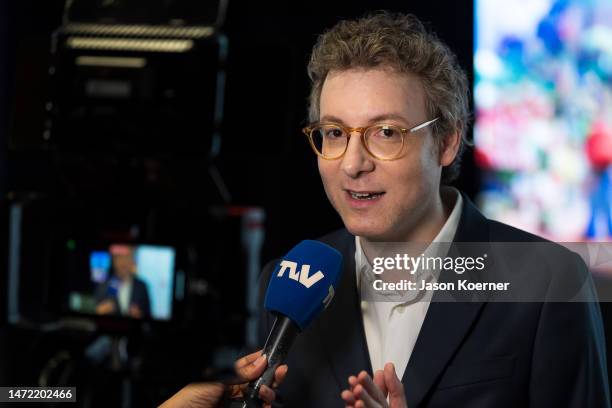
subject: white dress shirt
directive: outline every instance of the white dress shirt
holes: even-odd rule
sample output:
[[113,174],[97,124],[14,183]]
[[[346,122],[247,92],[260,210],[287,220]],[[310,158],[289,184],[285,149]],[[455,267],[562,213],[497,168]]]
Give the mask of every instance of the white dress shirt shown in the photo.
[[[372,367],[374,371],[382,369],[387,362],[394,363],[399,379],[401,379],[411,355],[430,303],[431,296],[417,301],[404,301],[398,302],[392,301],[362,300],[377,298],[364,291],[370,291],[375,292],[373,286],[367,283],[379,278],[372,272],[372,268],[362,249],[359,237],[355,237],[356,248],[355,257],[357,286],[362,297],[361,306],[365,333]],[[447,220],[432,242],[452,242],[457,229],[463,204],[461,195],[456,189],[451,188],[456,196],[455,204]],[[447,254],[433,254],[429,250],[429,256],[444,256]],[[437,280],[437,274],[431,274],[432,281]],[[362,296],[365,292],[368,296]],[[363,282],[364,286],[360,287]]]
[[122,281],[121,281],[118,292],[117,298],[121,315],[127,315],[129,311],[130,301],[132,289],[132,279],[127,279]]

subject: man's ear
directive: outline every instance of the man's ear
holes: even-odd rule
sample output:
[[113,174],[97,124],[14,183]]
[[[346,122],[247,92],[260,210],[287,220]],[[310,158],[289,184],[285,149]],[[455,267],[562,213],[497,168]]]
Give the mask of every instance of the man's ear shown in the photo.
[[439,164],[444,167],[450,165],[454,160],[458,152],[461,140],[460,132],[457,130],[452,133],[450,133],[443,138],[440,144],[439,157]]

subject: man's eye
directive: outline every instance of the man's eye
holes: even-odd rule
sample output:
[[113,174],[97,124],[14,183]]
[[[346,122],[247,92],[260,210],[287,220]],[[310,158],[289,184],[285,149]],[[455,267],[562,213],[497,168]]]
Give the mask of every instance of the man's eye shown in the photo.
[[325,133],[326,137],[334,138],[338,138],[343,136],[343,133],[341,129],[337,128],[329,128]]
[[392,138],[396,137],[400,134],[399,133],[396,129],[390,128],[381,128],[377,133],[379,137],[386,138]]

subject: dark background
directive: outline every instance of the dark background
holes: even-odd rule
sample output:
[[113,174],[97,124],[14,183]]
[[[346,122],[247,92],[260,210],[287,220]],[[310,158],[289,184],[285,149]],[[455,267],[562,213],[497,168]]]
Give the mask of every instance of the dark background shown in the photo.
[[[207,173],[206,156],[173,154],[155,155],[135,155],[71,154],[68,166],[58,167],[58,159],[63,153],[38,148],[34,145],[9,149],[9,142],[38,140],[44,129],[45,105],[50,87],[48,74],[51,34],[61,23],[62,0],[0,2],[0,197],[2,205],[0,259],[7,259],[8,235],[8,204],[13,198],[31,194],[57,198],[77,199],[92,192],[86,186],[93,186],[120,200],[125,197],[145,197],[148,203],[180,204],[181,211],[195,217],[209,205],[225,204],[262,207],[266,213],[266,238],[262,256],[263,261],[279,256],[303,239],[314,238],[341,226],[341,222],[327,201],[318,176],[315,157],[300,130],[307,122],[306,107],[309,83],[305,68],[311,48],[319,33],[335,24],[339,19],[360,16],[366,12],[382,9],[414,13],[430,26],[457,54],[461,64],[472,80],[473,1],[334,1],[248,2],[230,1],[225,24],[222,29],[229,39],[222,148],[214,162],[231,195],[229,202],[224,202]],[[66,347],[64,337],[44,337],[35,332],[11,329],[6,323],[6,302],[0,302],[0,384],[31,385],[40,364],[48,357],[49,351]],[[463,174],[455,184],[473,198],[480,184],[469,149],[464,158]],[[179,333],[175,336],[178,340],[166,347],[183,349],[176,361],[188,361],[191,353],[203,353],[198,340],[207,336],[188,338]],[[159,403],[159,398],[174,390],[171,386],[151,392],[151,382],[143,381],[136,391],[143,406]],[[160,372],[167,372],[180,384],[180,367],[159,353],[152,364]],[[225,225],[217,223],[192,232],[202,235],[201,241],[217,239]],[[0,294],[7,292],[5,263],[0,269]],[[92,169],[109,163],[114,170],[99,175]],[[139,201],[130,210],[137,212]],[[168,141],[172,144],[173,135],[168,133]]]
[[[319,33],[332,26],[338,19],[359,16],[368,11],[383,9],[414,13],[433,28],[438,34],[457,54],[461,64],[471,78],[472,72],[473,7],[471,1],[447,2],[408,2],[386,1],[334,2],[314,1],[277,4],[269,2],[230,2],[224,29],[229,39],[224,131],[221,154],[216,162],[234,203],[263,206],[268,214],[267,228],[268,242],[265,259],[281,253],[306,237],[314,238],[340,225],[340,221],[325,198],[316,169],[316,160],[300,130],[307,122],[306,107],[309,83],[305,68],[309,52]],[[29,138],[42,132],[45,99],[48,88],[47,72],[51,31],[59,26],[63,1],[40,1],[5,2],[2,13],[3,25],[2,64],[1,134],[4,159],[0,186],[2,193],[24,191],[57,189],[53,171],[47,171],[48,157],[34,149],[7,154],[6,139],[10,128],[13,137]],[[469,151],[465,158],[464,172],[457,184],[471,196],[479,188]],[[193,190],[206,183],[207,174],[197,173],[195,164],[192,172],[184,171]],[[214,191],[208,191],[213,200],[219,200]]]

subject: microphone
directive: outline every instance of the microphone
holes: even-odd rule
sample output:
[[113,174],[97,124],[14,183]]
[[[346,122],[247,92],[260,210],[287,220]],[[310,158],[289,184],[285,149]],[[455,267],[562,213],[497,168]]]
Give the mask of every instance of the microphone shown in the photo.
[[265,298],[264,307],[276,316],[275,321],[266,341],[263,352],[267,357],[267,366],[261,377],[249,384],[244,401],[240,406],[244,408],[259,408],[263,405],[259,397],[259,390],[262,385],[272,386],[276,369],[283,363],[296,336],[310,324],[330,303],[340,280],[342,269],[342,255],[335,249],[321,242],[312,240],[304,240],[291,250],[278,264],[270,278]]

